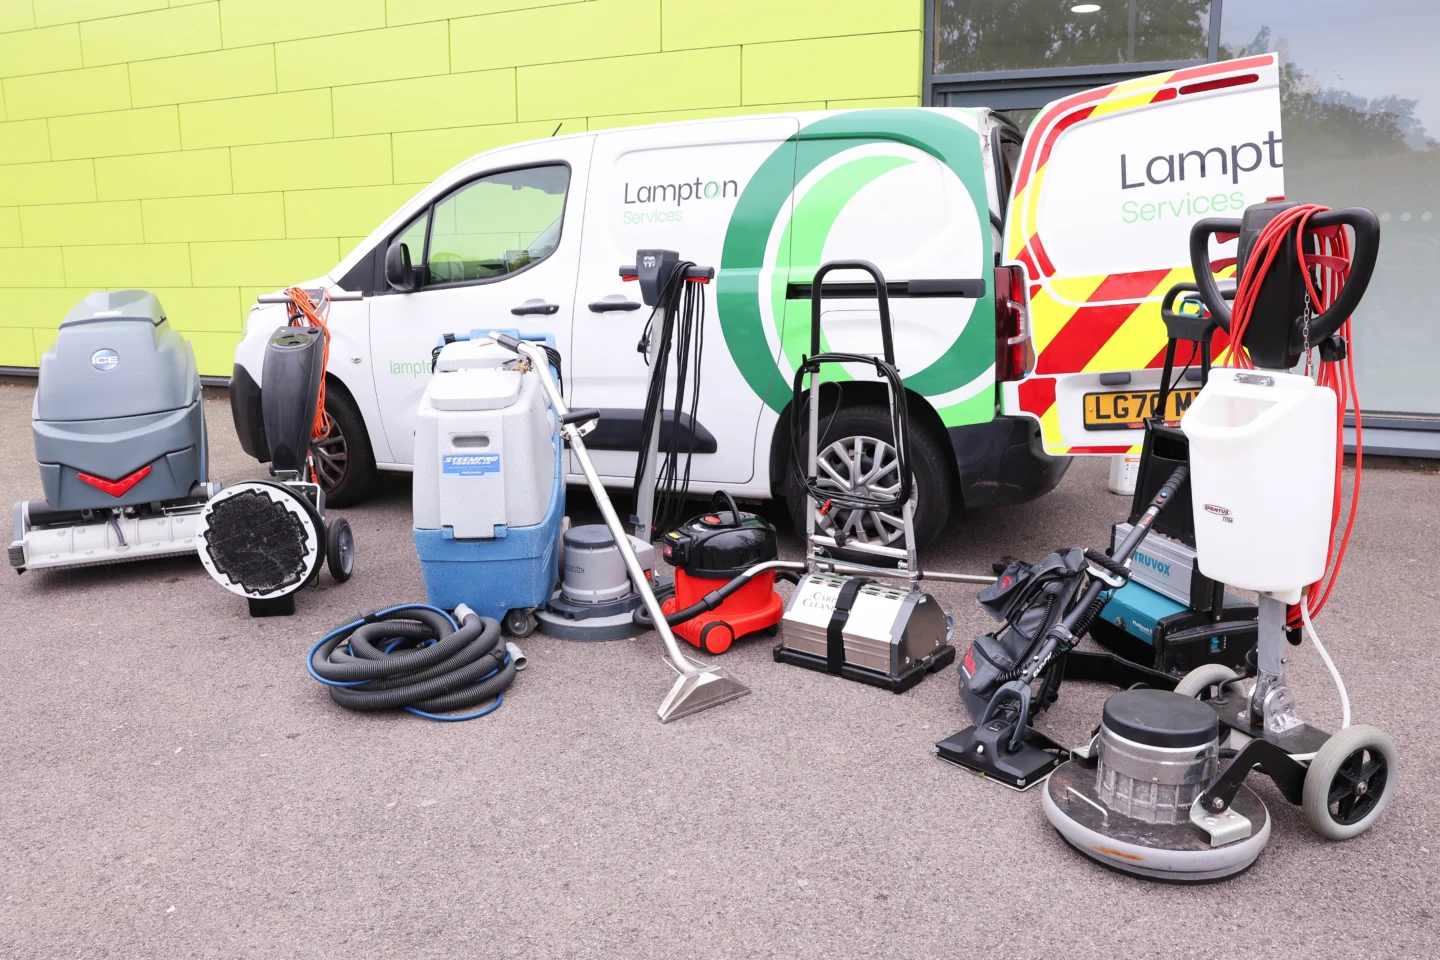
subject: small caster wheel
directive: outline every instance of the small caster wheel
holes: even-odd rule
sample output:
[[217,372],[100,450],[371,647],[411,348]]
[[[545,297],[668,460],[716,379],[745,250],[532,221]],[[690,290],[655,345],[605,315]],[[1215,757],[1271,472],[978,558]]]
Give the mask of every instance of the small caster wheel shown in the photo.
[[1212,688],[1223,690],[1226,685],[1241,678],[1232,669],[1219,664],[1207,664],[1196,668],[1184,676],[1175,688],[1175,692],[1188,696],[1204,700],[1212,699]]
[[505,615],[503,625],[507,633],[517,638],[523,638],[528,636],[536,630],[537,622],[532,610],[509,610]]
[[355,561],[353,534],[347,520],[341,518],[327,523],[327,565],[331,576],[336,583],[343,583],[353,575]]
[[713,621],[702,628],[699,639],[699,644],[702,650],[711,655],[720,655],[729,649],[734,639],[733,626],[723,621]]
[[1301,807],[1308,823],[1317,834],[1330,840],[1343,840],[1353,838],[1371,827],[1392,798],[1396,782],[1397,752],[1392,740],[1384,731],[1369,725],[1356,725],[1341,730],[1324,744],[1310,763],[1304,782]]

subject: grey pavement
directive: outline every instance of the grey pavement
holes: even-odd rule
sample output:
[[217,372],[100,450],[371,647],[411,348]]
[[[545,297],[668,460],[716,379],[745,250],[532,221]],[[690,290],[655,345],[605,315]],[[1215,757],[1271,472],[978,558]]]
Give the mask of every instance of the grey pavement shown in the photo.
[[[1160,886],[1106,871],[1070,851],[1046,823],[1037,793],[1016,794],[936,760],[931,744],[966,725],[950,670],[899,696],[772,662],[769,639],[741,642],[721,659],[754,693],[729,705],[663,726],[654,711],[673,680],[655,636],[592,645],[534,636],[523,644],[531,662],[493,716],[459,725],[344,712],[305,674],[304,653],[318,637],[359,610],[424,598],[409,528],[409,481],[393,477],[376,501],[345,511],[357,535],[357,574],[302,593],[295,618],[254,620],[190,558],[60,572],[0,573],[0,957],[19,958],[846,957],[1415,957],[1440,955],[1440,723],[1435,640],[1440,473],[1367,468],[1360,521],[1341,583],[1317,625],[1346,678],[1357,719],[1389,730],[1401,753],[1400,792],[1374,831],[1342,845],[1319,840],[1264,778],[1251,778],[1275,820],[1271,843],[1253,869],[1228,883],[1199,887]],[[1035,559],[1055,545],[1101,544],[1126,503],[1105,491],[1105,462],[1079,461],[1058,490],[1029,506],[974,512],[957,520],[925,561],[933,567],[982,572],[1003,553]],[[30,384],[0,381],[0,503],[40,496],[29,436]],[[1303,714],[1324,727],[1338,724],[1338,700],[1314,649],[1296,651],[1293,676]],[[1041,724],[1062,741],[1084,738],[1109,690],[1072,683]],[[260,472],[239,450],[223,399],[207,401],[214,477],[234,481]],[[963,639],[989,628],[967,586],[935,588]],[[578,491],[570,498],[581,519],[594,505]]]

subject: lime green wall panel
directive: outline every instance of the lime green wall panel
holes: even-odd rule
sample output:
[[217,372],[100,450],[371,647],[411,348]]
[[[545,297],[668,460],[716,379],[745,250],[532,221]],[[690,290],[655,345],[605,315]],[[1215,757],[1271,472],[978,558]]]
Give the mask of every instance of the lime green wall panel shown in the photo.
[[369,232],[434,178],[468,157],[514,142],[613,127],[736,114],[918,104],[922,95],[923,0],[170,0],[0,0],[0,281],[8,308],[0,317],[0,365],[28,365],[52,341],[59,318],[91,288],[138,286],[159,290],[174,323],[193,340],[204,373],[226,375],[245,312],[257,293],[326,273]]
[[[389,25],[393,26],[409,23],[469,17],[475,15],[542,7],[574,4],[577,0],[387,0],[387,20]],[[546,28],[553,28],[553,21],[546,23]]]
[[[0,33],[34,28],[33,5],[29,0],[0,0]],[[468,13],[477,11],[465,11]]]
[[145,240],[150,243],[203,241],[282,239],[286,236],[284,197],[278,193],[177,198],[148,199],[141,202]]
[[745,51],[744,103],[767,103],[790,97],[818,99],[913,95],[919,92],[916,83],[922,68],[922,37],[917,31],[874,35],[832,38],[746,46]]
[[64,286],[66,282],[61,248],[23,247],[8,249],[0,262],[0,287]]
[[95,245],[100,244],[140,244],[146,239],[142,228],[140,202],[134,200],[101,203],[28,206],[20,208],[21,227],[27,246]]
[[20,229],[19,210],[13,206],[6,208],[0,208],[0,247],[17,247],[23,244]]
[[273,241],[251,241],[196,243],[190,246],[195,284],[204,286],[243,285],[268,285],[273,288],[307,280],[326,273],[338,262],[338,239],[332,238]]
[[0,205],[60,203],[91,201],[96,200],[95,162],[88,160],[60,162],[17,164],[0,167]]
[[284,216],[286,237],[297,238],[340,237],[357,234],[367,234],[426,185],[422,183],[403,185],[361,187],[287,192],[284,196]]
[[427,183],[458,163],[478,153],[511,143],[585,131],[588,125],[583,117],[535,122],[394,134],[393,139],[394,179],[401,183]]
[[187,286],[191,285],[190,250],[185,243],[169,244],[141,244],[125,246],[68,246],[64,248],[64,276],[68,285],[97,288],[147,288],[159,286]]
[[330,186],[356,186],[391,183],[390,137],[386,135],[315,140],[290,143],[236,147],[231,150],[234,189],[236,193],[319,188]]
[[332,135],[331,90],[310,90],[306,91],[180,105],[181,143],[186,151],[211,147],[268,143],[328,137]]
[[287,42],[276,45],[276,73],[278,89],[283,91],[443,74],[449,72],[448,27],[445,21]]
[[799,111],[813,111],[827,109],[823,101],[804,102],[727,107],[624,114],[590,117],[589,122],[590,129],[595,130],[708,118]]
[[273,46],[264,45],[133,63],[130,67],[131,96],[134,107],[241,97],[275,92]]
[[150,289],[161,302],[172,327],[188,336],[198,332],[239,332],[241,328],[241,316],[239,312],[239,287],[158,287]]
[[34,0],[35,21],[37,26],[103,18],[150,10],[162,9],[168,6],[168,0]]
[[592,0],[572,5],[564,11],[563,29],[557,30],[557,11],[541,8],[450,21],[451,69],[455,71],[584,60],[600,56],[607,58],[660,51],[660,0]]
[[[62,287],[34,288],[20,288],[5,289],[4,295],[6,310],[0,313],[0,328],[24,327],[40,330],[55,330],[64,316],[93,290],[89,288],[66,288]],[[5,365],[21,365],[7,361]]]
[[126,109],[130,106],[128,74],[125,64],[4,79],[3,86],[8,119],[14,120],[82,114],[108,110]]
[[59,160],[176,151],[180,146],[178,111],[175,105],[51,119],[49,123],[50,142],[53,159]]
[[81,56],[79,31],[76,25],[68,24],[49,28],[32,30],[21,33],[0,34],[0,78],[78,69],[85,65]]
[[23,328],[10,328],[0,327],[0,359],[4,359],[2,365],[22,367],[34,367],[38,365],[38,361],[31,330]]
[[339,87],[333,90],[334,135],[339,136],[505,123],[515,121],[515,72],[509,69]]
[[906,30],[920,32],[923,28],[923,3],[888,0],[721,0],[664,0],[664,49],[669,50],[878,33]]
[[158,11],[98,20],[80,24],[81,42],[85,63],[91,66],[193,54],[220,48],[220,22],[218,1]]
[[[518,68],[519,119],[523,120],[556,118],[581,114],[611,114],[633,112],[638,97],[658,111],[740,104],[740,47],[722,48],[635,56]],[[791,98],[773,97],[771,103]]]
[[312,37],[322,37],[347,31],[369,30],[386,26],[384,0],[220,0],[223,44],[226,48]]
[[100,199],[141,199],[231,193],[230,152],[226,149],[178,151],[177,152],[129,157],[102,158],[94,161],[94,183]]
[[42,161],[50,159],[47,121],[42,119],[19,121],[0,124],[0,164],[23,163]]

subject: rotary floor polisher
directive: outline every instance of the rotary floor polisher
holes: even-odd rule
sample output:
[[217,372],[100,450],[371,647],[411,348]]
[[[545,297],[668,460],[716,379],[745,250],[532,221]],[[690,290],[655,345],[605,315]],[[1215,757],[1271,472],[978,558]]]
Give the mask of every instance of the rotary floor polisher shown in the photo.
[[[1344,840],[1370,829],[1396,790],[1397,755],[1390,737],[1374,726],[1352,725],[1345,686],[1311,623],[1334,583],[1354,517],[1354,495],[1339,548],[1333,546],[1341,515],[1340,446],[1346,407],[1355,406],[1357,484],[1361,457],[1359,411],[1349,353],[1349,320],[1373,273],[1379,240],[1379,223],[1372,211],[1277,202],[1250,206],[1239,220],[1205,219],[1191,229],[1191,263],[1206,308],[1231,337],[1231,366],[1216,370],[1180,423],[1188,448],[1197,558],[1207,577],[1258,593],[1258,640],[1251,682],[1224,665],[1201,666],[1171,690],[1129,690],[1108,699],[1096,736],[1050,775],[1042,800],[1047,817],[1069,844],[1087,857],[1116,870],[1166,882],[1204,882],[1232,876],[1253,864],[1272,833],[1268,810],[1244,782],[1253,769],[1265,773],[1321,837]],[[1290,648],[1308,634],[1340,690],[1343,728],[1333,736],[1301,720],[1284,671]],[[1222,242],[1238,238],[1238,287],[1232,311],[1212,279],[1211,236]],[[1319,348],[1318,382],[1310,376],[1314,348]]]

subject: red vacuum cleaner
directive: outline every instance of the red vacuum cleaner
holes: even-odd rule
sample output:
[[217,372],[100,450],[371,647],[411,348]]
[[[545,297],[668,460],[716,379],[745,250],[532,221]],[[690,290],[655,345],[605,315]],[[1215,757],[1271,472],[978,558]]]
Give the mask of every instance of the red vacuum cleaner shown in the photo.
[[[676,569],[673,595],[664,600],[661,607],[674,633],[712,656],[725,652],[736,639],[758,632],[772,630],[783,616],[784,602],[774,589],[778,548],[775,526],[756,514],[740,511],[728,492],[716,492],[712,505],[726,507],[691,518],[663,537],[663,557]],[[647,629],[653,626],[642,607],[634,614],[636,622]]]

